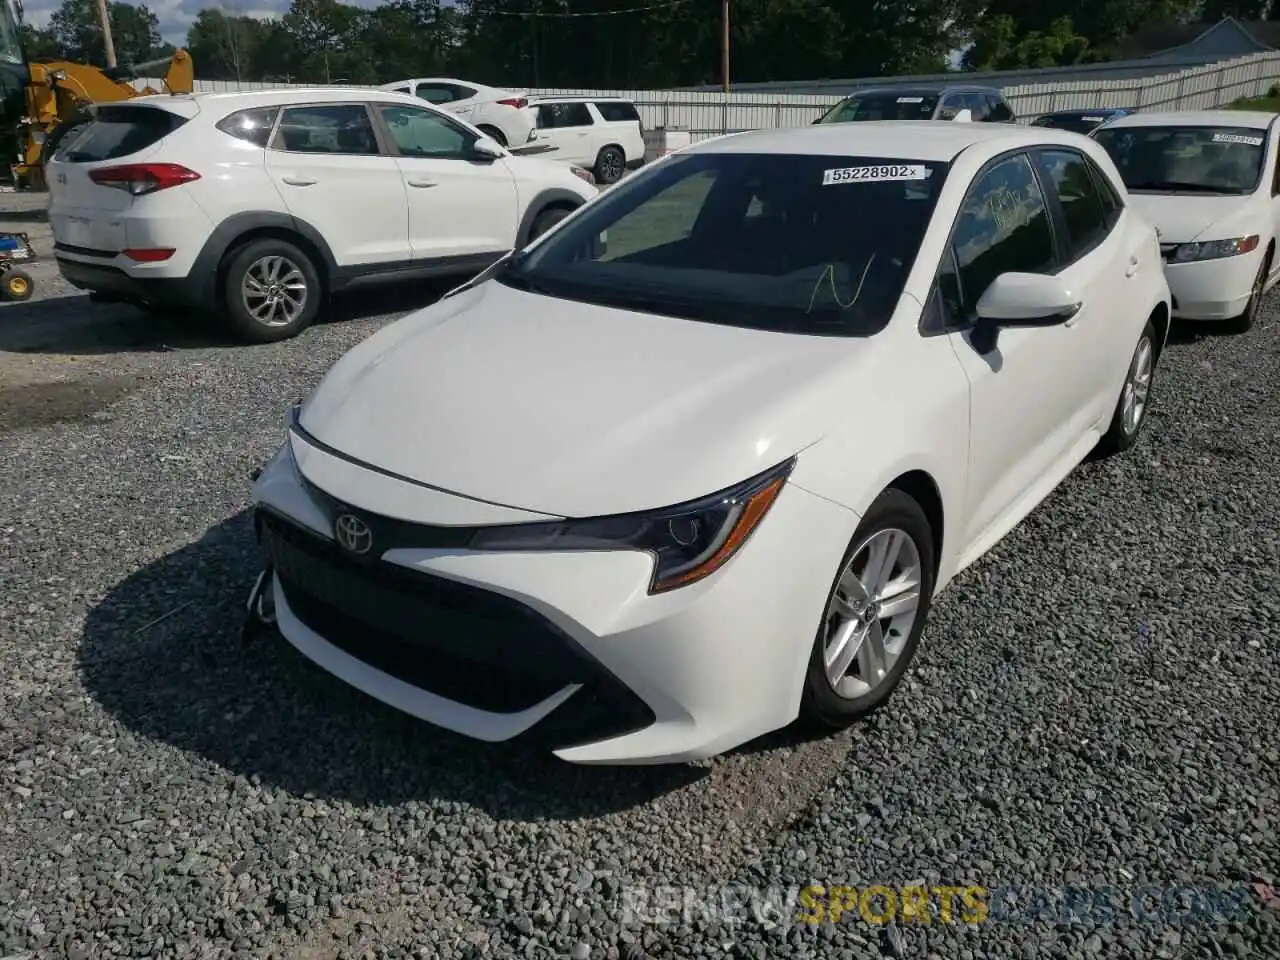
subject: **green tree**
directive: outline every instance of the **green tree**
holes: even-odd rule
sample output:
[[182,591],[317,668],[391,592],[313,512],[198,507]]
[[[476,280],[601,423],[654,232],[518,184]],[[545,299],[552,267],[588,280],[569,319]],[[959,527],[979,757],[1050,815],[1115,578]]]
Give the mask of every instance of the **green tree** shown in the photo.
[[[106,65],[105,48],[94,0],[65,0],[51,18],[50,30],[63,56],[70,60],[99,66]],[[162,56],[167,48],[159,36],[158,20],[148,7],[122,2],[109,2],[108,13],[117,60],[119,64],[142,63]]]
[[22,27],[22,38],[25,55],[31,60],[46,59],[58,59],[62,57],[58,42],[51,30],[37,28],[29,24],[24,23]]
[[275,27],[275,23],[232,14],[216,9],[204,9],[199,12],[188,31],[186,46],[201,76],[207,79],[245,80],[264,75],[271,70],[266,42]]

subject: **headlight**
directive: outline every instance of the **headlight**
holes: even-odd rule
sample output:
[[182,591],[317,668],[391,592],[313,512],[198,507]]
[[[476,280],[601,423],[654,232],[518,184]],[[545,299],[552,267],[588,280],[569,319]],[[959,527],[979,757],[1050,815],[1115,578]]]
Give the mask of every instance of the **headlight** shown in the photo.
[[649,593],[659,593],[697,582],[720,568],[742,547],[776,499],[795,464],[794,458],[732,488],[695,501],[655,511],[596,518],[482,528],[474,534],[468,546],[477,550],[502,551],[596,551],[641,550],[654,554],[655,562]]
[[1175,249],[1170,257],[1170,262],[1181,263],[1225,258],[1245,254],[1258,248],[1260,240],[1259,235],[1252,235],[1248,237],[1181,244]]

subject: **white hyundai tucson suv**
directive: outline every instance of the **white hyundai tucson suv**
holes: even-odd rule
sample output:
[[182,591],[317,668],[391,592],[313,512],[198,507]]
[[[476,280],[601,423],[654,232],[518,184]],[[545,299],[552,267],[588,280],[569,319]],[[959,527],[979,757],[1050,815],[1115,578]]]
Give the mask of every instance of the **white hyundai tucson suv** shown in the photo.
[[292,337],[313,321],[330,292],[373,282],[476,273],[513,248],[521,247],[598,194],[588,172],[542,159],[515,156],[467,123],[409,95],[364,88],[327,88],[152,96],[93,107],[95,119],[65,136],[49,162],[50,218],[59,268],[69,283],[104,298],[148,307],[215,309],[244,341],[269,342]]

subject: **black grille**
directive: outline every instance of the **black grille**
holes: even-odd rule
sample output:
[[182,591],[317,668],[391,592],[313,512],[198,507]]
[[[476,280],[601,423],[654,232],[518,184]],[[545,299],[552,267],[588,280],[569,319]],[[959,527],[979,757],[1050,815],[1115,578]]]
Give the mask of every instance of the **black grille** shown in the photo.
[[481,710],[506,714],[529,708],[572,683],[584,686],[539,726],[538,733],[557,748],[640,729],[654,721],[649,708],[556,627],[527,606],[491,592],[380,561],[366,562],[350,559],[332,542],[267,511],[258,511],[263,537],[290,608],[305,625],[350,655],[409,684]]

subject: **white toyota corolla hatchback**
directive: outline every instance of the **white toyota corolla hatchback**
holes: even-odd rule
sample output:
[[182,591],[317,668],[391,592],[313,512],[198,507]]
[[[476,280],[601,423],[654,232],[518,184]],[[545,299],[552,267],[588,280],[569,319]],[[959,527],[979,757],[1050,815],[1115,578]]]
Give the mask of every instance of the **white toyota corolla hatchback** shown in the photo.
[[1109,152],[1129,191],[1131,205],[1158,229],[1175,317],[1229,322],[1241,332],[1254,324],[1264,295],[1276,280],[1280,265],[1274,255],[1280,223],[1280,166],[1277,155],[1278,117],[1275,113],[1219,110],[1132,114],[1113,120],[1092,135]]
[[1074,133],[1000,125],[874,122],[732,135],[684,150],[646,168],[442,301],[388,326],[346,354],[291,416],[286,441],[255,482],[257,528],[271,558],[248,603],[308,658],[367,694],[427,721],[490,742],[527,735],[570,762],[668,762],[710,757],[803,716],[840,727],[886,700],[915,654],[933,596],[1019,522],[1095,447],[1122,451],[1138,439],[1169,322],[1169,296],[1153,229],[1131,211],[1118,172],[1101,146]]

